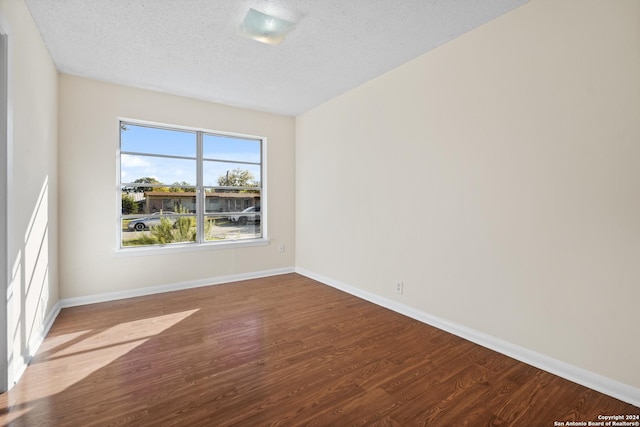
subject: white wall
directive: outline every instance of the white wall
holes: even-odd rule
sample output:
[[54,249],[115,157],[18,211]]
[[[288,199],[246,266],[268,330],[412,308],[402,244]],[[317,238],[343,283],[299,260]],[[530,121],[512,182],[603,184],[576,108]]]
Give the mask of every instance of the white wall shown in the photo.
[[46,317],[58,301],[57,206],[57,71],[23,1],[19,0],[0,0],[0,24],[8,35],[8,162],[9,166],[8,187],[8,250],[10,277],[8,295],[8,374],[9,386],[16,379],[25,367],[29,357],[38,345]]
[[[635,0],[535,0],[389,73],[296,118],[296,267],[380,296],[633,387],[640,388],[639,342],[640,256],[640,3]],[[404,295],[394,294],[393,283],[404,280]]]
[[[61,74],[59,87],[60,224],[60,298],[70,298],[204,280],[293,267],[295,236],[294,143],[295,131],[293,118],[257,112],[148,91],[119,86]],[[268,232],[273,243],[267,246],[131,257],[115,257],[117,208],[116,185],[116,153],[119,142],[118,117],[267,137]],[[280,254],[277,246],[285,243],[286,251]]]

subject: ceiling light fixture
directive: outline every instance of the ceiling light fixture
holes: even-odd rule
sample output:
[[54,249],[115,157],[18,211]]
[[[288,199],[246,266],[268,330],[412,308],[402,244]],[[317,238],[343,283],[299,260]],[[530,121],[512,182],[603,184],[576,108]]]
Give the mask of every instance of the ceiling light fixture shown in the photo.
[[244,36],[258,41],[264,43],[272,45],[277,45],[282,42],[286,34],[294,28],[295,24],[288,21],[271,16],[250,8],[239,29],[239,33]]

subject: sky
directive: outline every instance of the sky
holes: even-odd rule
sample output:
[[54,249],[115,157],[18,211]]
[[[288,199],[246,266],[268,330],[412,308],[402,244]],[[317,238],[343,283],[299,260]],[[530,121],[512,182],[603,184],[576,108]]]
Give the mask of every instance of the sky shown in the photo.
[[[121,154],[121,183],[132,182],[139,178],[152,177],[165,184],[172,184],[176,182],[185,182],[196,185],[196,159],[197,139],[196,132],[161,129],[129,124],[125,124],[125,130],[121,131],[121,152],[154,154],[181,157],[183,158],[170,158],[131,154]],[[216,185],[219,177],[236,168],[247,169],[254,175],[256,181],[260,181],[260,166],[234,162],[260,162],[261,154],[260,140],[250,139],[209,134],[203,134],[203,157],[204,161],[203,180],[205,186]]]

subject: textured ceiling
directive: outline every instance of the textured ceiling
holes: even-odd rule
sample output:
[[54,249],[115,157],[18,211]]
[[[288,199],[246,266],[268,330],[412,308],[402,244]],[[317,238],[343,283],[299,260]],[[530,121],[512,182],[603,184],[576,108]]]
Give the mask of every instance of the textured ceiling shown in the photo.
[[[526,0],[205,0],[25,0],[58,69],[65,73],[259,110],[295,116],[323,103],[523,4]],[[237,35],[237,29],[250,7],[296,23],[296,27],[279,46],[265,45]]]

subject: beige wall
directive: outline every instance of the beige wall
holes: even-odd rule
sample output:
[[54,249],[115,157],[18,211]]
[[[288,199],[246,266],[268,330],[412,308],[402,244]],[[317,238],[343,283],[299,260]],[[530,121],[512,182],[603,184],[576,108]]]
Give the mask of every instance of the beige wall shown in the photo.
[[[536,0],[297,118],[296,123],[296,266],[305,269],[570,364],[635,387],[640,387],[638,302],[640,298],[640,40],[640,1],[562,0]],[[394,294],[393,283],[404,280],[404,295]]]
[[57,204],[57,72],[24,3],[20,0],[0,1],[0,25],[8,37],[8,129],[9,165],[8,188],[8,251],[10,280],[8,294],[8,332],[9,336],[8,355],[9,364],[8,375],[9,385],[19,375],[37,345],[46,317],[58,301]]
[[[640,4],[636,1],[536,0],[296,119],[250,111],[72,77],[58,75],[22,0],[0,0],[0,25],[9,35],[9,256],[12,275],[9,292],[9,382],[24,366],[33,340],[59,298],[69,298],[297,266],[630,385],[640,387],[637,334],[640,273],[640,80]],[[117,116],[186,126],[266,136],[269,140],[269,228],[270,246],[133,257],[115,257],[117,120]],[[392,286],[398,279],[405,282],[405,295],[394,294]],[[277,243],[288,246],[280,255]]]
[[[71,298],[148,287],[175,284],[284,268],[294,268],[294,217],[295,213],[294,166],[294,118],[263,113],[99,82],[61,74],[59,87],[60,227],[60,298]],[[174,253],[129,257],[115,257],[117,204],[116,189],[116,153],[119,142],[118,117],[267,137],[268,228],[273,244],[258,247]],[[277,246],[285,243],[286,251],[280,254]]]

